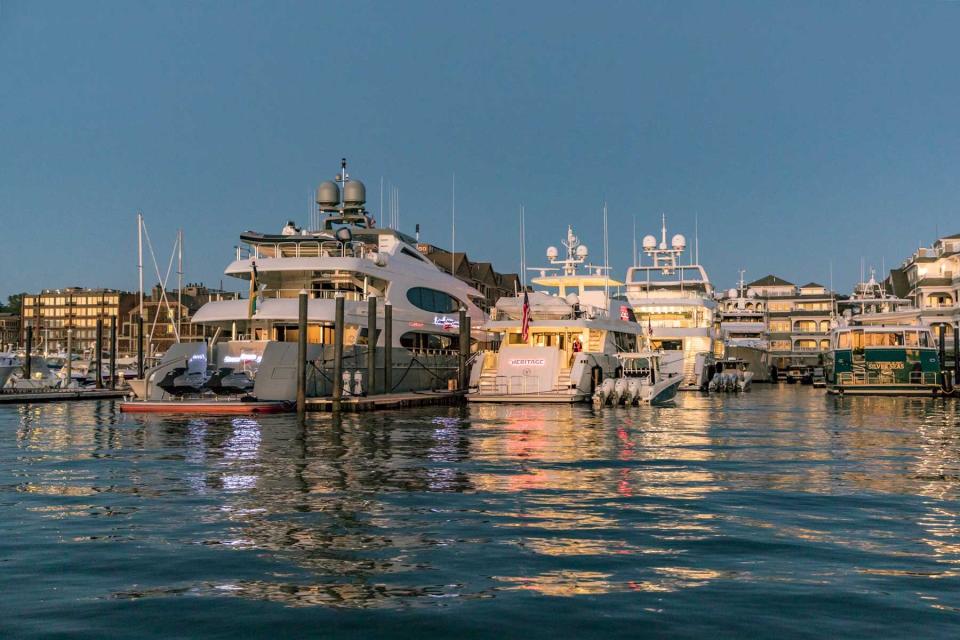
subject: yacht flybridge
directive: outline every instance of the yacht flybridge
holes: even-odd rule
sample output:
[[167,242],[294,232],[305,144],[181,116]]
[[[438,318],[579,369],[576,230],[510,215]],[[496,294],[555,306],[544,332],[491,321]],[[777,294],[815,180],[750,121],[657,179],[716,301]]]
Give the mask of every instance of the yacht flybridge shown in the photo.
[[547,248],[547,257],[551,266],[537,269],[539,276],[532,279],[532,283],[552,291],[527,291],[515,297],[500,299],[495,306],[491,320],[484,325],[484,330],[500,335],[499,350],[481,352],[471,370],[471,392],[466,398],[476,402],[587,402],[603,381],[621,375],[621,362],[617,354],[638,352],[643,342],[643,328],[632,319],[628,308],[617,305],[612,314],[609,289],[623,284],[609,278],[608,268],[585,266],[589,251],[568,226],[564,257],[556,247]]
[[628,269],[626,287],[626,296],[639,324],[650,329],[652,348],[665,351],[661,367],[668,373],[683,375],[682,389],[701,389],[708,381],[705,376],[717,348],[717,338],[714,327],[716,304],[713,295],[713,288],[703,267],[697,263],[681,264],[681,258],[686,248],[686,238],[680,234],[674,235],[668,246],[666,225],[664,216],[659,244],[656,236],[648,235],[643,238],[643,252],[650,258],[650,264],[638,264]]
[[[479,305],[484,294],[445,272],[418,251],[415,239],[392,228],[377,228],[365,205],[366,195],[363,183],[348,177],[345,160],[335,180],[321,183],[315,196],[322,219],[317,229],[304,229],[289,221],[277,235],[246,231],[225,274],[249,282],[250,298],[209,302],[196,312],[192,322],[217,328],[217,336],[229,332],[231,340],[205,349],[205,344],[176,344],[147,379],[146,395],[152,399],[191,391],[204,394],[213,378],[223,394],[222,382],[241,379],[237,389],[263,400],[290,400],[295,392],[296,343],[298,339],[298,296],[301,291],[308,293],[308,357],[314,364],[308,377],[308,395],[328,395],[333,387],[326,366],[332,366],[336,297],[344,298],[344,369],[352,375],[346,391],[353,394],[370,392],[363,378],[367,346],[376,345],[379,363],[390,348],[394,372],[390,389],[384,389],[384,376],[378,376],[375,392],[394,392],[447,387],[447,380],[456,377],[459,342],[459,309],[465,309],[473,327],[479,327],[487,317]],[[376,335],[368,335],[370,298],[376,299]],[[385,304],[391,305],[391,343],[385,344]]]

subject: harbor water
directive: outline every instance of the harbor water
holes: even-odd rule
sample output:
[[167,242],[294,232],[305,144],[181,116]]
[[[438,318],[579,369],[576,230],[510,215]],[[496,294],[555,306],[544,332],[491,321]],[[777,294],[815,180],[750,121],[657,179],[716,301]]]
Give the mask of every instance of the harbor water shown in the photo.
[[396,412],[309,416],[302,426],[293,415],[201,418],[120,415],[113,401],[0,407],[0,638],[344,637],[371,638],[746,637],[795,638],[957,637],[960,633],[960,416],[956,400],[829,396],[810,387],[770,385],[743,395],[681,395],[673,406],[594,410],[588,406],[502,406],[428,407]]

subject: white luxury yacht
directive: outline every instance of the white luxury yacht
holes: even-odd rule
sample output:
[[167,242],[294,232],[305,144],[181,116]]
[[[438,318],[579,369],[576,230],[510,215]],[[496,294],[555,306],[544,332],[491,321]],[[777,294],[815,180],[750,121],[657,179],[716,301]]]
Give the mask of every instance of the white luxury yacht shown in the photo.
[[[300,290],[308,292],[308,357],[314,365],[309,369],[307,394],[311,396],[330,395],[331,388],[336,297],[344,297],[344,370],[352,375],[344,394],[366,393],[366,345],[376,344],[377,370],[383,372],[384,349],[392,349],[391,388],[384,390],[384,375],[377,375],[375,392],[391,392],[443,388],[456,376],[459,341],[459,309],[465,308],[474,329],[487,318],[479,305],[484,294],[445,272],[418,251],[416,240],[392,228],[378,228],[366,209],[364,183],[348,178],[345,160],[337,179],[320,184],[316,199],[322,219],[318,229],[300,229],[291,221],[277,234],[243,232],[235,260],[226,267],[225,275],[249,281],[250,298],[208,302],[195,313],[192,322],[219,328],[209,347],[204,343],[182,343],[173,346],[146,378],[145,388],[134,384],[137,395],[155,400],[192,391],[203,393],[212,378],[218,386],[214,393],[224,393],[221,383],[230,379],[240,393],[249,393],[261,400],[289,400],[295,396],[295,374]],[[385,303],[392,305],[392,343],[385,344],[384,321]],[[376,298],[376,335],[368,336],[368,299]],[[233,338],[217,345],[217,336],[226,330]],[[484,334],[475,329],[472,335],[481,340]],[[269,367],[267,376],[257,373]]]
[[769,377],[769,365],[768,360],[769,344],[766,321],[766,314],[763,301],[756,299],[756,292],[746,287],[743,276],[745,272],[741,269],[738,287],[729,289],[723,296],[718,295],[720,336],[723,342],[723,359],[742,360],[754,374],[754,380],[767,381]]
[[499,350],[480,353],[471,371],[471,393],[466,397],[472,402],[579,402],[589,400],[598,386],[608,379],[620,376],[622,366],[617,354],[638,351],[642,341],[642,327],[630,318],[629,309],[617,303],[615,312],[611,314],[609,290],[622,284],[609,278],[606,267],[587,267],[584,272],[577,272],[587,259],[588,251],[568,226],[567,240],[562,243],[567,254],[562,259],[556,247],[548,247],[547,258],[553,266],[539,269],[540,276],[532,279],[533,284],[552,289],[557,292],[532,291],[498,301],[490,321],[483,328],[500,336]]
[[625,295],[640,325],[649,328],[652,348],[664,350],[662,367],[666,372],[683,375],[682,389],[701,389],[708,381],[706,377],[707,369],[713,360],[717,346],[714,318],[716,303],[713,297],[713,288],[703,267],[698,264],[680,264],[681,257],[686,247],[686,238],[679,234],[673,236],[668,247],[666,225],[664,216],[659,245],[655,236],[649,234],[643,238],[643,251],[652,260],[650,265],[641,263],[628,269]]

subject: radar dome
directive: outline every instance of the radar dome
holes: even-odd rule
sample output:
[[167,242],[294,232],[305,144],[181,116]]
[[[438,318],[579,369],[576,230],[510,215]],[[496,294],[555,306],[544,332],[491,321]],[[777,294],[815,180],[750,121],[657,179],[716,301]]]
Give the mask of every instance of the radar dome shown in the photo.
[[748,298],[754,298],[757,296],[757,292],[754,289],[750,288],[752,289],[748,289],[747,294]]
[[548,259],[555,259],[559,256],[558,250],[555,246],[548,246],[546,253]]
[[340,193],[338,185],[334,182],[330,181],[325,181],[320,184],[316,192],[316,202],[323,208],[335,207],[339,205],[340,199]]
[[729,298],[733,298],[737,297],[737,290],[734,288],[732,288],[728,290],[727,294]]
[[576,250],[576,255],[580,258],[586,258],[588,255],[588,247],[585,245],[579,245]]
[[347,205],[359,206],[364,204],[366,200],[365,186],[360,180],[353,180],[346,183],[344,187],[344,203]]
[[685,237],[681,234],[677,234],[673,236],[671,243],[674,249],[683,249],[686,245],[686,241]]
[[644,250],[652,250],[656,248],[657,242],[655,236],[651,235],[646,235],[642,241],[642,245]]
[[575,293],[570,293],[565,296],[567,303],[573,306],[579,304],[579,296]]

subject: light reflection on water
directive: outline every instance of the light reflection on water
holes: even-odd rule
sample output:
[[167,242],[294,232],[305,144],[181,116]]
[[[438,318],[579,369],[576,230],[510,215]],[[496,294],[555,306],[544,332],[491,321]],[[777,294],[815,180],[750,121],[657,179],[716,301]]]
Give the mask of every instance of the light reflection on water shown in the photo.
[[[199,634],[236,625],[241,634],[267,634],[339,612],[376,611],[376,618],[336,618],[346,635],[352,624],[405,622],[394,636],[428,632],[476,632],[477,616],[487,620],[482,632],[553,635],[593,619],[595,633],[649,629],[680,636],[750,628],[747,620],[763,619],[761,635],[803,635],[813,628],[824,634],[869,635],[865,617],[920,635],[952,629],[960,603],[960,506],[960,416],[955,402],[923,399],[831,398],[805,387],[762,388],[743,396],[682,395],[674,407],[594,410],[588,407],[485,405],[344,416],[316,415],[300,426],[292,416],[213,418],[120,416],[111,402],[0,408],[0,567],[19,587],[1,606],[18,612],[12,636],[38,635],[53,622],[70,627],[72,636],[123,635],[153,604],[178,598]],[[448,611],[443,623],[426,623],[430,610]],[[160,638],[171,631],[157,620],[150,630]]]

